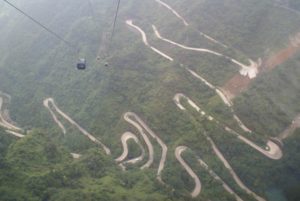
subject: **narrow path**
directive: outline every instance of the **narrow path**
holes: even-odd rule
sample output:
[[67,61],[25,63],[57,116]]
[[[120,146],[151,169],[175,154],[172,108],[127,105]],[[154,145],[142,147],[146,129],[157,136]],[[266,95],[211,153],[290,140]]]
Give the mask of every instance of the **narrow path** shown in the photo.
[[[193,48],[184,46],[180,44],[174,42],[167,39],[162,38],[160,34],[154,25],[153,24],[153,28],[156,35],[159,38],[166,41],[179,46],[185,49],[193,50],[198,51],[202,51],[213,54],[217,56],[223,57],[229,59],[234,63],[238,64],[242,68],[240,72],[246,76],[248,75],[251,78],[255,78],[252,76],[254,76],[253,72],[257,70],[260,63],[258,64],[249,59],[251,65],[249,66],[244,65],[233,59],[216,52],[210,50],[198,48]],[[217,88],[195,72],[188,68],[185,69],[192,74],[195,77],[199,79],[207,85],[207,86],[216,91],[216,92],[227,106],[229,106],[233,115],[233,117],[237,122],[240,127],[246,132],[247,132],[251,133],[252,131],[244,125],[242,121],[239,118],[234,112],[232,106],[233,105],[229,98],[226,95],[221,89]],[[127,20],[126,23],[130,26],[134,27],[136,29],[141,33],[143,41],[146,46],[151,47],[148,42],[147,39],[145,32],[140,28],[132,23],[132,20]],[[160,54],[169,60],[173,62],[174,59],[168,56],[163,53],[164,54]]]
[[55,114],[52,110],[49,105],[50,99],[46,99],[43,101],[43,105],[47,108],[51,115],[53,119],[56,123],[61,129],[64,135],[66,134],[66,130],[64,126],[58,119]]
[[187,147],[185,146],[178,146],[175,151],[175,156],[178,161],[179,161],[182,166],[194,180],[195,184],[194,190],[191,192],[191,196],[194,198],[198,196],[200,194],[202,186],[199,178],[189,166],[183,159],[181,156],[182,152],[186,151]]
[[228,185],[228,184],[223,181],[214,171],[209,168],[209,167],[202,159],[198,158],[198,161],[201,167],[202,166],[210,175],[211,176],[217,181],[219,181],[222,185],[223,187],[228,193],[233,195],[237,201],[243,201]]
[[[143,131],[144,129],[149,133],[151,137],[155,139],[161,147],[162,149],[162,154],[159,165],[158,169],[157,174],[158,179],[161,181],[161,172],[163,171],[166,159],[167,153],[167,147],[165,143],[146,125],[141,119],[139,116],[134,113],[130,112],[128,112],[124,115],[124,119],[136,127],[140,132],[140,133],[145,135],[144,131]],[[149,160],[151,156],[152,161],[151,164],[153,161],[153,148],[151,143],[148,138],[148,143],[146,140],[147,138],[144,138],[147,145],[150,143],[151,145],[149,148],[152,147],[152,154],[149,149]],[[132,119],[130,118],[131,116],[132,118]]]
[[300,113],[292,122],[289,127],[284,130],[281,134],[280,133],[278,138],[281,140],[283,140],[287,138],[293,134],[297,128],[300,128]]
[[22,132],[24,130],[19,127],[16,126],[14,122],[10,119],[9,112],[9,110],[8,109],[4,109],[4,98],[6,98],[9,103],[11,99],[10,95],[6,94],[2,92],[0,92],[0,126],[4,127],[5,128],[5,132],[19,138],[22,138],[26,136],[20,132]]
[[221,57],[227,59],[240,67],[240,74],[244,76],[248,76],[251,79],[255,78],[258,73],[258,69],[259,65],[250,59],[249,58],[250,65],[246,65],[228,56],[226,56],[220,53],[207,49],[191,47],[186,46],[175,42],[166,38],[162,37],[158,30],[157,29],[153,24],[152,27],[157,38],[161,40],[186,50],[194,51],[212,54],[216,56]]
[[136,122],[137,121],[130,119],[135,117],[132,112],[128,112],[124,114],[124,117],[125,121],[126,121],[135,127],[139,132],[143,138],[147,146],[148,152],[149,154],[149,158],[147,162],[141,168],[141,169],[148,168],[151,166],[154,160],[154,151],[153,146],[151,142],[148,137],[144,131],[144,130],[140,124]]
[[17,131],[22,131],[22,129],[16,126],[9,122],[8,121],[7,117],[6,119],[5,116],[9,117],[8,112],[7,110],[6,115],[4,115],[3,102],[4,104],[3,97],[0,96],[0,126],[2,126],[6,128],[7,129]]
[[[221,57],[228,59],[241,67],[240,74],[244,76],[248,76],[251,79],[255,77],[258,72],[258,68],[261,63],[261,62],[256,63],[251,60],[249,60],[251,64],[247,66],[229,57],[223,55],[219,53],[206,49],[189,47],[179,44],[167,39],[162,37],[155,26],[153,24],[152,27],[154,31],[156,36],[160,39],[180,47],[184,49],[203,52],[209,53]],[[234,112],[232,105],[233,107],[233,105],[231,101],[223,91],[210,83],[202,77],[195,72],[188,68],[185,69],[192,74],[195,77],[199,79],[216,92],[223,101],[230,109],[233,115],[233,117],[237,122],[241,129],[242,129],[246,132],[252,133],[252,132],[240,119]],[[133,24],[131,20],[127,20],[126,23],[131,26],[138,30],[141,34],[143,39],[144,44],[149,47],[151,47],[148,42],[147,39],[145,32],[140,28],[138,26],[134,25]],[[172,60],[170,61],[173,61],[173,57]]]
[[[182,21],[185,26],[189,26],[189,23],[174,9],[169,5],[166,3],[160,0],[154,0],[157,2],[168,9],[178,18]],[[200,31],[199,30],[200,35],[204,37],[214,43],[222,46],[226,48],[227,48],[229,47],[219,41],[208,35]]]
[[139,161],[143,160],[145,153],[145,152],[141,144],[135,134],[134,134],[130,132],[126,132],[122,135],[121,140],[123,148],[123,152],[119,157],[114,160],[117,162],[121,162],[125,160],[127,158],[128,154],[128,146],[127,141],[132,139],[134,140],[136,144],[138,144],[142,151],[142,155],[137,157],[124,162],[122,163],[129,163],[134,164],[138,162]]
[[175,60],[171,57],[162,52],[154,47],[150,45],[149,44],[147,40],[147,37],[145,33],[141,28],[136,25],[134,25],[132,20],[128,20],[127,19],[126,24],[134,28],[140,32],[141,33],[144,44],[154,51],[155,52],[165,58],[170,61],[171,61]]
[[19,138],[22,138],[26,136],[22,134],[11,130],[5,130],[6,132],[15,136]]
[[205,135],[207,139],[211,145],[213,149],[213,150],[216,155],[221,161],[227,169],[239,187],[242,189],[248,194],[254,197],[256,200],[261,201],[266,201],[265,199],[259,196],[249,189],[240,179],[235,172],[231,166],[220,151],[219,150],[213,141],[209,136],[205,134]]
[[247,144],[253,148],[267,157],[274,160],[278,160],[282,158],[283,154],[281,149],[277,144],[270,140],[268,140],[266,145],[266,149],[264,149],[257,145],[256,144],[232,129],[222,123],[218,121],[213,117],[209,115],[208,116],[204,110],[203,110],[198,106],[189,98],[183,94],[180,94],[180,93],[175,95],[173,99],[178,108],[182,110],[186,110],[182,104],[180,103],[181,99],[185,99],[194,109],[209,120],[214,122],[215,123],[220,126],[229,133],[230,133],[236,136],[243,142]]
[[162,37],[157,28],[155,27],[157,26],[152,25],[152,28],[157,38],[166,42],[174,45],[183,49],[194,51],[209,53],[220,57],[224,57],[223,56],[222,54],[211,50],[199,48],[191,47],[186,46],[175,42],[166,38]]
[[204,78],[198,74],[194,71],[189,68],[186,68],[187,71],[193,76],[198,79],[211,89],[216,91],[214,92],[218,93],[217,94],[228,107],[232,107],[233,105],[233,104],[226,96],[222,91],[215,86],[209,82]]
[[216,93],[221,99],[224,103],[226,105],[229,107],[233,116],[234,120],[236,120],[236,121],[241,129],[246,132],[251,133],[252,133],[252,130],[249,129],[235,113],[233,108],[233,104],[232,102],[224,92],[223,90],[213,85],[206,80],[201,76],[194,71],[188,68],[186,68],[189,73],[193,76],[198,79],[210,88],[216,92]]
[[168,9],[178,18],[182,21],[185,26],[188,26],[189,25],[187,21],[175,10],[169,5],[166,3],[160,0],[154,0],[157,2]]
[[50,107],[46,107],[50,105],[48,104],[51,103],[55,111],[58,113],[65,119],[70,123],[76,127],[81,133],[87,137],[93,142],[100,145],[103,148],[107,155],[110,155],[111,153],[109,148],[105,146],[102,142],[95,137],[84,129],[72,119],[66,114],[59,109],[56,105],[53,99],[54,98],[48,98],[44,100],[45,106],[49,111],[52,111],[51,114],[54,114],[54,116],[56,116],[52,110]]

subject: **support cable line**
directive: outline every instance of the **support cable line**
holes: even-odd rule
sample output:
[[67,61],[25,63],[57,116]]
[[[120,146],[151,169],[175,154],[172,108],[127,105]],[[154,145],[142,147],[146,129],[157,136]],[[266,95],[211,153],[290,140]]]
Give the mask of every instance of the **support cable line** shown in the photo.
[[58,34],[55,32],[51,30],[51,29],[44,25],[42,23],[35,19],[31,16],[10,2],[6,0],[2,0],[6,3],[15,9],[23,15],[25,16],[33,22],[45,30],[49,33],[54,36],[59,40],[63,42],[72,49],[76,48],[76,53],[78,53],[81,51],[78,48],[68,41],[66,40]]
[[117,8],[116,11],[113,24],[112,32],[111,37],[111,42],[112,40],[114,35],[116,23],[118,16],[120,4],[120,0],[118,0]]
[[[110,65],[108,63],[107,61],[110,54],[111,46],[113,41],[115,30],[117,20],[120,6],[120,1],[122,0],[118,0],[116,10],[114,17],[114,18],[112,26],[112,30],[110,35],[110,39],[109,37],[108,39],[109,35],[106,35],[104,40],[108,42],[106,44],[105,46],[107,47],[104,47],[104,60],[106,60],[105,65],[106,67]],[[96,57],[99,58],[99,57],[100,56]]]
[[109,55],[110,50],[114,35],[115,31],[116,24],[118,16],[120,4],[120,0],[118,0],[117,6],[114,18],[112,30],[108,46],[107,54]]
[[90,13],[91,11],[91,15],[93,19],[93,20],[95,23],[96,25],[95,19],[96,15],[95,17],[95,12],[93,6],[92,0],[88,0],[89,7]]

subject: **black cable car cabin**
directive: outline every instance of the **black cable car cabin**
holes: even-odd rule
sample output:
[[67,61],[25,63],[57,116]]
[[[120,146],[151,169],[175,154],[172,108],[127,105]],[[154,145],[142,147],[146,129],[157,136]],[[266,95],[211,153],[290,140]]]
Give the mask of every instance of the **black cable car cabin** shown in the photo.
[[78,70],[82,70],[86,69],[86,60],[83,58],[79,59],[79,62],[77,64],[77,68]]
[[[11,3],[7,0],[4,0],[4,2],[8,4],[22,14],[28,18],[33,22],[45,30],[49,33],[54,36],[59,40],[63,42],[68,46],[73,49],[74,49],[74,45],[55,32],[51,30],[51,29],[44,25],[33,17]],[[119,10],[120,2],[122,0],[118,0],[117,9],[115,15],[114,21],[113,23],[113,27],[110,39],[110,43],[112,43],[113,35],[114,37],[115,28]],[[85,58],[80,58],[78,63],[77,64],[77,68],[78,70],[82,70],[86,69],[86,62]],[[104,65],[107,67],[110,65],[106,62]],[[77,52],[78,54],[80,50],[78,48]],[[97,60],[100,60],[100,57],[97,57]],[[90,0],[89,3],[91,4]],[[92,6],[91,7],[92,9]]]

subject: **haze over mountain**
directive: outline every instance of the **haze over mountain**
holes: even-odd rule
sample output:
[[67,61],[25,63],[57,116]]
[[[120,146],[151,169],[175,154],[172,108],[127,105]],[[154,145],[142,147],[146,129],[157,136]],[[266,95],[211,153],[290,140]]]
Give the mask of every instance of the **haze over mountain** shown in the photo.
[[[73,200],[185,201],[190,200],[237,201],[300,201],[300,196],[300,105],[300,5],[297,0],[135,0],[121,1],[115,32],[112,40],[110,40],[117,1],[99,0],[82,1],[76,0],[13,0],[9,1],[57,34],[60,40],[18,12],[3,0],[0,4],[0,201]],[[86,58],[87,68],[81,72],[75,68],[79,58]]]

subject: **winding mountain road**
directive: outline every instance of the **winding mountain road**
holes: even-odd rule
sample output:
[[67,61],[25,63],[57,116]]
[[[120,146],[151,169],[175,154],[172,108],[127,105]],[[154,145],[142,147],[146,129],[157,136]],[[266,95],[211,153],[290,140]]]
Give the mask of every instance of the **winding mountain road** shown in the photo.
[[[87,137],[93,142],[100,145],[103,148],[107,155],[110,155],[111,153],[109,148],[105,146],[102,142],[95,137],[84,129],[72,119],[66,114],[59,109],[55,103],[54,99],[52,98],[46,98],[44,101],[44,105],[49,111],[52,115],[52,116],[56,123],[57,123],[60,127],[61,121],[59,125],[58,121],[59,122],[51,107],[49,107],[49,103],[51,103],[55,111],[58,113],[65,119],[70,123],[76,127],[81,133]],[[55,116],[56,118],[53,117]]]
[[173,100],[178,108],[182,110],[186,111],[186,108],[181,104],[181,100],[184,99],[189,103],[191,107],[192,107],[203,116],[207,117],[208,120],[212,121],[215,119],[211,116],[206,114],[206,112],[201,109],[201,108],[197,106],[195,102],[194,102],[189,98],[185,95],[181,93],[177,93],[174,97]]
[[215,180],[220,182],[225,190],[230,194],[231,194],[235,197],[237,201],[243,201],[229,186],[226,182],[224,182],[222,178],[217,175],[214,171],[209,168],[209,167],[202,159],[198,158],[198,161],[201,167],[202,166]]
[[6,94],[2,92],[0,92],[0,126],[4,127],[5,128],[5,132],[19,138],[22,138],[26,136],[20,132],[24,131],[23,130],[23,129],[15,125],[17,123],[12,122],[12,121],[9,116],[9,111],[8,109],[4,109],[4,98],[8,100],[9,103],[11,99],[10,95]]
[[[212,140],[206,135],[208,141],[210,142],[213,149],[215,153],[229,171],[232,176],[236,182],[244,191],[250,195],[254,196],[258,201],[264,201],[266,200],[257,195],[244,185],[231,167],[227,161],[218,149]],[[234,131],[233,135],[238,135],[238,138],[266,156],[273,159],[279,159],[282,157],[282,153],[277,144],[273,143],[272,141],[268,141],[267,144],[270,148],[269,152],[263,149],[244,137],[235,132]],[[205,116],[208,120],[213,121],[219,125],[221,124],[211,116],[206,114],[206,112],[202,110],[198,105],[189,98],[183,94],[179,93],[175,95],[173,99],[177,107],[182,110],[186,110],[186,108],[180,103],[181,99],[185,99],[189,105],[193,108],[203,116]],[[237,200],[238,200],[242,199],[232,191],[226,183],[218,178],[218,177],[214,172],[210,171],[209,173],[216,179],[221,181],[224,188],[229,192],[235,196]],[[203,167],[208,167],[205,162],[200,159],[199,162]],[[225,129],[229,129],[227,126]]]
[[[4,103],[3,97],[0,96],[0,126],[1,126],[7,129],[15,131],[22,131],[22,129],[9,122],[8,122],[7,118],[5,118],[3,107],[3,103]],[[7,113],[6,116],[8,116],[8,112],[5,113]]]
[[149,153],[149,159],[147,163],[142,167],[142,169],[146,167],[151,167],[149,166],[153,163],[154,155],[153,147],[149,139],[145,133],[144,130],[153,138],[156,140],[161,147],[162,151],[162,153],[158,169],[157,174],[158,179],[161,180],[161,172],[163,171],[166,159],[167,153],[167,147],[165,143],[145,124],[141,119],[139,116],[134,113],[130,112],[126,112],[124,116],[124,119],[138,129],[145,141],[148,147]]
[[206,85],[211,89],[215,91],[216,93],[228,107],[232,107],[233,105],[233,104],[220,89],[215,86],[209,82],[204,78],[198,74],[194,71],[189,68],[186,68],[187,71],[193,76],[198,79]]
[[[189,26],[189,23],[174,9],[168,4],[160,0],[154,0],[157,2],[168,9],[169,10],[179,19],[182,21],[185,26]],[[200,31],[199,30],[200,35],[204,37],[214,43],[222,46],[226,48],[227,48],[229,47],[219,41],[208,35]]]
[[6,132],[15,136],[19,138],[22,138],[26,136],[22,134],[11,130],[5,130]]
[[176,46],[186,50],[195,51],[205,53],[213,54],[213,55],[227,59],[240,67],[240,74],[244,76],[248,76],[251,79],[255,78],[258,73],[258,69],[259,65],[250,59],[249,58],[250,65],[246,65],[228,56],[226,56],[220,53],[207,49],[191,47],[186,46],[175,42],[162,36],[161,35],[157,29],[156,26],[152,25],[153,30],[157,38],[161,40]]
[[[256,72],[260,63],[256,63],[251,60],[249,60],[251,64],[250,66],[247,66],[229,57],[223,55],[219,53],[206,49],[188,47],[174,42],[165,38],[162,37],[155,26],[153,24],[153,29],[155,33],[158,38],[165,41],[178,46],[184,49],[210,53],[220,57],[223,57],[228,59],[234,63],[240,66],[241,68],[240,72],[246,76],[247,76],[248,74],[249,78],[253,78],[257,75],[253,72],[255,71]],[[232,109],[233,104],[223,91],[219,88],[213,85],[206,80],[195,72],[188,68],[185,69],[192,74],[195,77],[203,82],[209,87],[214,90],[228,107],[230,107],[233,117],[237,122],[241,129],[242,129],[246,132],[252,133],[252,132],[240,119],[234,112],[233,107]],[[131,20],[127,20],[126,22],[128,25],[133,27],[138,30],[141,34],[142,35],[143,41],[146,46],[151,47],[148,42],[147,39],[145,32],[140,28],[137,26],[133,24]],[[163,53],[164,57],[170,60],[171,57],[170,57]],[[173,57],[172,60],[170,61],[173,61]]]
[[154,151],[153,146],[147,135],[144,131],[144,130],[141,125],[134,120],[131,119],[132,116],[134,119],[135,115],[133,113],[129,112],[128,112],[124,114],[124,117],[125,121],[126,121],[135,127],[139,132],[143,138],[147,146],[149,156],[148,160],[141,168],[141,169],[148,168],[151,166],[154,160]]
[[[145,151],[142,146],[135,134],[134,134],[130,132],[126,132],[122,135],[121,140],[123,148],[123,152],[119,157],[114,160],[117,162],[123,162],[124,165],[126,163],[131,163],[133,164],[138,162],[139,161],[143,160],[145,153]],[[142,151],[142,155],[137,157],[124,162],[123,161],[125,160],[128,155],[128,146],[127,141],[133,139],[135,143],[138,144]]]
[[188,97],[183,94],[180,93],[175,95],[173,99],[177,107],[182,110],[186,110],[186,108],[179,102],[183,99],[184,99],[198,112],[209,120],[214,122],[218,125],[219,125],[225,130],[229,133],[230,133],[238,137],[240,140],[253,148],[267,157],[274,160],[278,160],[282,158],[283,154],[281,149],[277,144],[270,140],[268,140],[266,145],[267,149],[264,149],[257,145],[253,142],[248,139],[232,129],[218,121],[213,117],[209,115],[208,116],[204,110],[203,110],[198,106]]
[[266,201],[265,199],[259,196],[252,191],[242,182],[233,169],[229,163],[225,158],[218,148],[217,147],[213,140],[207,135],[205,133],[206,138],[211,145],[212,148],[216,156],[217,156],[227,169],[233,178],[234,180],[241,189],[242,189],[248,194],[254,197],[256,200],[261,201]]
[[168,9],[178,18],[182,21],[185,26],[188,26],[189,25],[187,21],[175,10],[169,5],[166,3],[160,0],[154,0],[157,2]]
[[175,155],[176,159],[179,161],[182,166],[187,172],[194,180],[195,184],[194,190],[191,192],[191,196],[194,198],[198,196],[201,192],[201,190],[202,186],[199,178],[186,162],[185,162],[181,156],[182,152],[186,151],[187,147],[185,146],[178,146],[177,148],[176,146]]
[[249,145],[253,148],[261,153],[267,157],[274,160],[278,160],[282,158],[283,154],[282,150],[279,145],[272,140],[268,140],[265,148],[261,148],[261,147],[257,145],[253,142],[240,134],[234,130],[228,127],[223,125],[223,127],[227,132],[237,136],[240,140]]
[[[147,135],[148,133],[159,144],[162,150],[161,157],[157,172],[157,176],[161,181],[161,174],[165,165],[168,149],[166,145],[141,119],[137,114],[130,112],[124,113],[124,119],[138,130],[145,142],[149,153],[149,159],[140,169],[148,168],[154,163],[154,149],[152,144]],[[232,129],[224,125],[213,117],[209,115],[188,97],[181,93],[177,93],[173,99],[179,110],[187,110],[181,103],[181,99],[185,99],[189,105],[203,116],[221,126],[228,132],[237,136],[242,141],[269,158],[277,160],[282,157],[282,151],[277,144],[270,140],[267,143],[268,149],[264,149],[254,143],[241,135]],[[152,25],[153,30],[157,38],[163,41],[189,51],[194,51],[211,54],[229,60],[240,67],[239,73],[252,79],[256,77],[258,73],[258,69],[261,64],[253,61],[249,59],[249,65],[246,65],[230,57],[214,51],[207,49],[186,46],[166,38],[162,37],[156,27]],[[124,167],[124,163],[133,163],[143,160],[145,153],[144,149],[136,135],[130,132],[125,132],[121,138],[123,153],[114,160]],[[55,122],[62,131],[65,136],[67,130],[62,123],[57,117],[54,111],[61,115],[66,120],[78,129],[84,135],[97,144],[101,145],[107,155],[111,154],[110,149],[95,137],[84,129],[66,114],[57,107],[53,98],[48,98],[43,101],[43,105],[47,108]],[[234,112],[232,108],[233,104],[223,91],[210,83],[200,75],[188,68],[185,69],[195,77],[200,80],[217,93],[222,100],[231,110],[233,117],[243,131],[251,133],[252,131],[248,129]],[[228,170],[235,181],[247,194],[254,196],[257,201],[266,201],[264,199],[253,192],[241,181],[228,162],[224,157],[210,137],[206,135],[207,140],[210,142],[214,152]],[[197,197],[201,192],[201,183],[199,178],[186,162],[183,159],[181,155],[189,147],[183,146],[177,146],[175,152],[175,156],[181,165],[194,180],[195,186],[191,194],[192,197]],[[2,111],[3,103],[3,99],[0,95],[0,126],[7,128],[6,132],[21,138],[25,136],[14,131],[21,131],[22,129],[9,122]],[[126,24],[135,29],[140,33],[144,44],[156,53],[170,61],[174,61],[173,58],[154,47],[149,44],[146,34],[141,28],[134,24],[132,20],[127,20]],[[202,159],[198,158],[199,163],[215,180],[220,181],[226,191],[235,196],[237,201],[243,201],[212,169],[209,169],[208,165]],[[134,140],[140,147],[142,151],[141,156],[125,161],[128,156],[128,140]],[[293,122],[290,127],[285,130],[280,136],[283,140],[291,134],[296,128],[300,127],[300,114]],[[176,11],[168,4],[160,0],[154,0],[169,10],[179,19],[182,21],[185,26],[189,26],[189,23]],[[212,42],[217,43],[224,47],[228,46],[201,32],[199,33]],[[292,45],[299,48],[300,38],[291,38]],[[80,154],[71,153],[74,158],[80,158]]]
[[230,108],[232,114],[234,119],[235,119],[241,129],[245,131],[245,132],[252,133],[252,130],[247,127],[242,121],[235,113],[233,109],[233,104],[231,100],[227,97],[226,93],[223,92],[223,90],[215,86],[210,83],[205,79],[194,71],[188,68],[186,68],[188,72],[190,72],[191,75],[198,79],[206,85],[211,89],[215,91],[216,93],[221,99],[224,103],[226,105]]
[[173,61],[174,59],[161,51],[150,45],[149,44],[147,40],[147,37],[145,33],[141,28],[136,25],[134,25],[132,20],[128,20],[127,19],[126,24],[132,27],[140,32],[142,36],[142,39],[145,45],[147,46],[155,52],[165,58],[170,61]]
[[51,115],[53,119],[56,123],[61,129],[64,135],[66,134],[66,130],[64,126],[58,119],[55,114],[52,110],[49,105],[50,99],[46,99],[43,101],[43,105],[47,108]]

